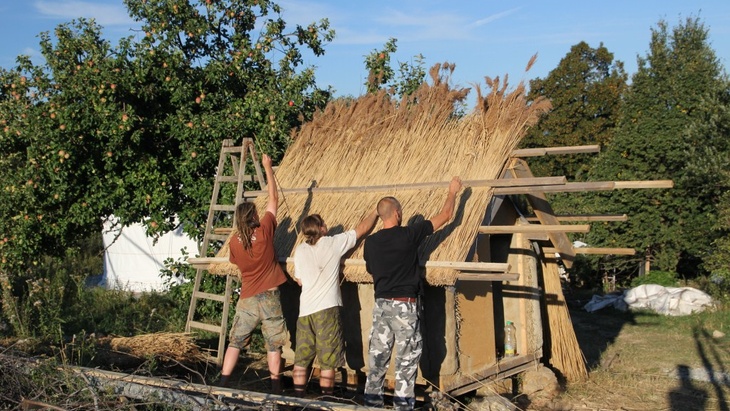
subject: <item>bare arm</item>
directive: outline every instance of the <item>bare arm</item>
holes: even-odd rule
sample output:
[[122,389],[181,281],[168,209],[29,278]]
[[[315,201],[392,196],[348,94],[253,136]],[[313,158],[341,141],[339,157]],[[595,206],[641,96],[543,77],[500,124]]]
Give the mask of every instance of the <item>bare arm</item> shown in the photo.
[[268,200],[266,208],[266,211],[270,212],[276,217],[278,206],[278,193],[276,181],[273,170],[271,158],[265,153],[262,158],[262,162],[265,169],[267,186],[268,192]]
[[456,195],[463,186],[459,177],[453,177],[450,183],[448,195],[440,212],[435,216],[430,219],[434,229],[434,231],[437,230],[447,223],[452,217],[454,212]]
[[368,232],[373,228],[378,217],[377,210],[372,210],[355,228],[356,235],[358,239],[360,238]]

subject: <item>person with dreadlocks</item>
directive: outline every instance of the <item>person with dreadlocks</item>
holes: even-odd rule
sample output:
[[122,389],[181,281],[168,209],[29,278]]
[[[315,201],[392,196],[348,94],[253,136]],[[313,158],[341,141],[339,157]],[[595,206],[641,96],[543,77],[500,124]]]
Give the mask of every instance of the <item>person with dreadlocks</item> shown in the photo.
[[229,261],[238,267],[240,271],[241,290],[229,336],[229,345],[225,353],[221,373],[220,385],[226,385],[239,358],[240,351],[249,345],[252,332],[260,323],[263,336],[266,342],[268,367],[271,376],[272,392],[281,393],[280,375],[282,368],[282,347],[286,342],[288,333],[283,314],[278,286],[286,282],[286,277],[276,257],[274,247],[274,232],[277,224],[276,217],[278,206],[278,193],[270,156],[263,154],[262,161],[266,174],[268,197],[265,213],[260,217],[254,203],[244,202],[237,206],[235,216],[235,230],[229,242]]
[[299,317],[297,322],[295,358],[293,372],[295,396],[304,397],[307,377],[307,370],[316,356],[319,360],[320,372],[320,387],[324,395],[333,395],[335,371],[344,365],[344,348],[340,310],[342,302],[339,280],[341,257],[356,244],[357,240],[372,229],[377,219],[377,210],[372,210],[354,229],[331,236],[327,236],[328,228],[320,214],[309,215],[299,224],[306,241],[296,247],[294,257],[294,278],[301,286]]

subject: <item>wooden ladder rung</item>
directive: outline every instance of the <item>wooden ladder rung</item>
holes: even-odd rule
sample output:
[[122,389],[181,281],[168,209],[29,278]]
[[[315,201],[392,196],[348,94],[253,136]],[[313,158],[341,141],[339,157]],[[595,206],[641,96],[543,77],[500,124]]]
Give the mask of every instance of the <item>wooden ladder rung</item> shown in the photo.
[[220,204],[214,204],[216,205],[211,205],[210,209],[214,210],[215,211],[228,211],[232,212],[236,210],[236,205]]
[[221,326],[222,325],[217,325],[204,323],[196,321],[190,321],[189,324],[190,328],[194,328],[203,330],[220,334]]
[[217,182],[221,182],[236,183],[238,182],[238,177],[236,176],[217,176],[216,179]]
[[222,302],[225,301],[225,296],[223,295],[216,294],[203,292],[199,291],[194,291],[193,296],[193,298],[207,299],[210,300]]
[[226,241],[229,236],[230,235],[220,234],[209,234],[208,237],[211,240],[215,240]]
[[241,151],[241,146],[231,146],[227,147],[223,147],[221,150],[221,152],[226,153],[240,153]]

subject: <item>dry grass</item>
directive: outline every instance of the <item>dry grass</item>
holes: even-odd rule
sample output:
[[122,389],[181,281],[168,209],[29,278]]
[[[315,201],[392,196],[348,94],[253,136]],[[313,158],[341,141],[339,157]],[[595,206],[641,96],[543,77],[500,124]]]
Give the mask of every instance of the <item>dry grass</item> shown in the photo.
[[[522,82],[512,91],[505,82],[486,78],[488,93],[483,95],[480,87],[476,87],[478,102],[473,112],[460,119],[453,114],[455,105],[466,97],[468,89],[453,89],[448,82],[454,65],[435,65],[430,71],[431,84],[424,83],[407,101],[395,102],[384,93],[365,95],[353,101],[334,101],[299,131],[279,166],[277,180],[281,188],[391,186],[387,190],[372,192],[286,194],[281,197],[275,243],[279,256],[289,256],[301,239],[296,228],[300,220],[310,213],[320,213],[333,232],[340,232],[354,227],[366,213],[373,209],[380,198],[391,195],[399,199],[403,207],[403,220],[430,218],[439,211],[446,197],[446,189],[403,189],[398,186],[411,183],[447,182],[456,174],[464,180],[493,179],[498,177],[505,162],[526,131],[551,105],[546,99],[527,103]],[[427,240],[420,250],[422,260],[465,261],[491,197],[491,187],[465,188],[457,199],[457,211],[453,224]],[[428,269],[427,279],[431,285],[452,285],[458,272],[443,269]],[[343,272],[348,281],[369,282],[371,278],[362,267],[346,267]],[[210,269],[221,274],[236,274],[236,268],[228,263]],[[362,247],[360,243],[348,257],[362,259]],[[258,198],[258,208],[264,207],[266,198]],[[227,256],[226,246],[217,255]]]
[[[588,357],[590,367],[589,378],[581,382],[570,383],[566,392],[547,409],[554,410],[585,409],[636,410],[729,410],[730,406],[730,340],[725,336],[712,337],[713,331],[726,331],[730,325],[730,313],[726,311],[697,314],[685,317],[665,317],[650,313],[625,314],[607,310],[591,314],[577,309],[571,312],[580,345]],[[692,378],[679,378],[679,369],[690,369]],[[698,377],[712,375],[711,379],[702,382]]]
[[549,358],[550,365],[570,382],[584,381],[587,377],[587,371],[584,359],[578,343],[563,292],[557,264],[555,260],[543,260],[542,268],[544,281],[544,290],[547,302],[546,314],[549,326],[550,347]]
[[130,337],[114,337],[109,340],[109,347],[115,351],[128,354],[140,358],[145,358],[154,357],[169,361],[171,360],[183,363],[196,363],[205,361],[206,357],[195,343],[195,339],[191,334],[183,333],[156,333],[154,334],[147,334]]

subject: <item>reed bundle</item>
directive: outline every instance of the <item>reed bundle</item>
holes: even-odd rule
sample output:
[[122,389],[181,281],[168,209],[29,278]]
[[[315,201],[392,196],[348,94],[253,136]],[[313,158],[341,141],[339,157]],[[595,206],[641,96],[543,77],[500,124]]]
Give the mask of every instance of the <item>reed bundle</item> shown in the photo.
[[543,260],[542,267],[545,293],[548,301],[546,313],[548,319],[550,338],[549,344],[550,348],[550,364],[564,376],[568,381],[575,382],[584,381],[588,376],[584,357],[577,340],[566,302],[562,290],[558,266],[554,260]]
[[[447,182],[455,175],[463,179],[497,179],[507,159],[527,130],[551,106],[548,100],[526,101],[524,84],[510,91],[506,82],[485,78],[489,91],[485,96],[476,85],[478,101],[474,110],[465,116],[457,116],[454,108],[466,98],[470,89],[450,87],[449,80],[455,66],[446,63],[435,65],[430,71],[431,83],[424,82],[414,94],[400,101],[394,101],[385,92],[364,95],[354,100],[335,100],[294,134],[292,143],[279,166],[276,177],[281,188],[391,186],[390,190],[379,192],[353,192],[341,193],[313,192],[281,195],[275,243],[278,256],[290,256],[302,237],[295,228],[303,218],[312,213],[319,213],[327,223],[332,234],[353,228],[385,196],[394,196],[402,203],[404,224],[413,220],[428,219],[439,212],[447,195],[446,188],[399,189],[399,185],[414,183]],[[468,187],[457,197],[457,209],[453,222],[429,238],[420,248],[421,260],[465,261],[492,195],[491,187]],[[425,276],[431,285],[453,285],[459,272],[450,269],[429,269]],[[370,282],[371,278],[361,266],[343,268],[347,281]],[[230,264],[219,264],[210,268],[211,273],[236,274],[237,268]],[[362,258],[362,242],[347,257]],[[260,210],[267,203],[264,196],[255,201]],[[225,244],[217,256],[228,256]]]
[[206,357],[195,343],[193,336],[187,333],[156,333],[154,334],[147,334],[128,337],[113,337],[109,342],[109,346],[112,350],[125,353],[140,358],[152,357],[188,363],[193,363],[204,361]]

